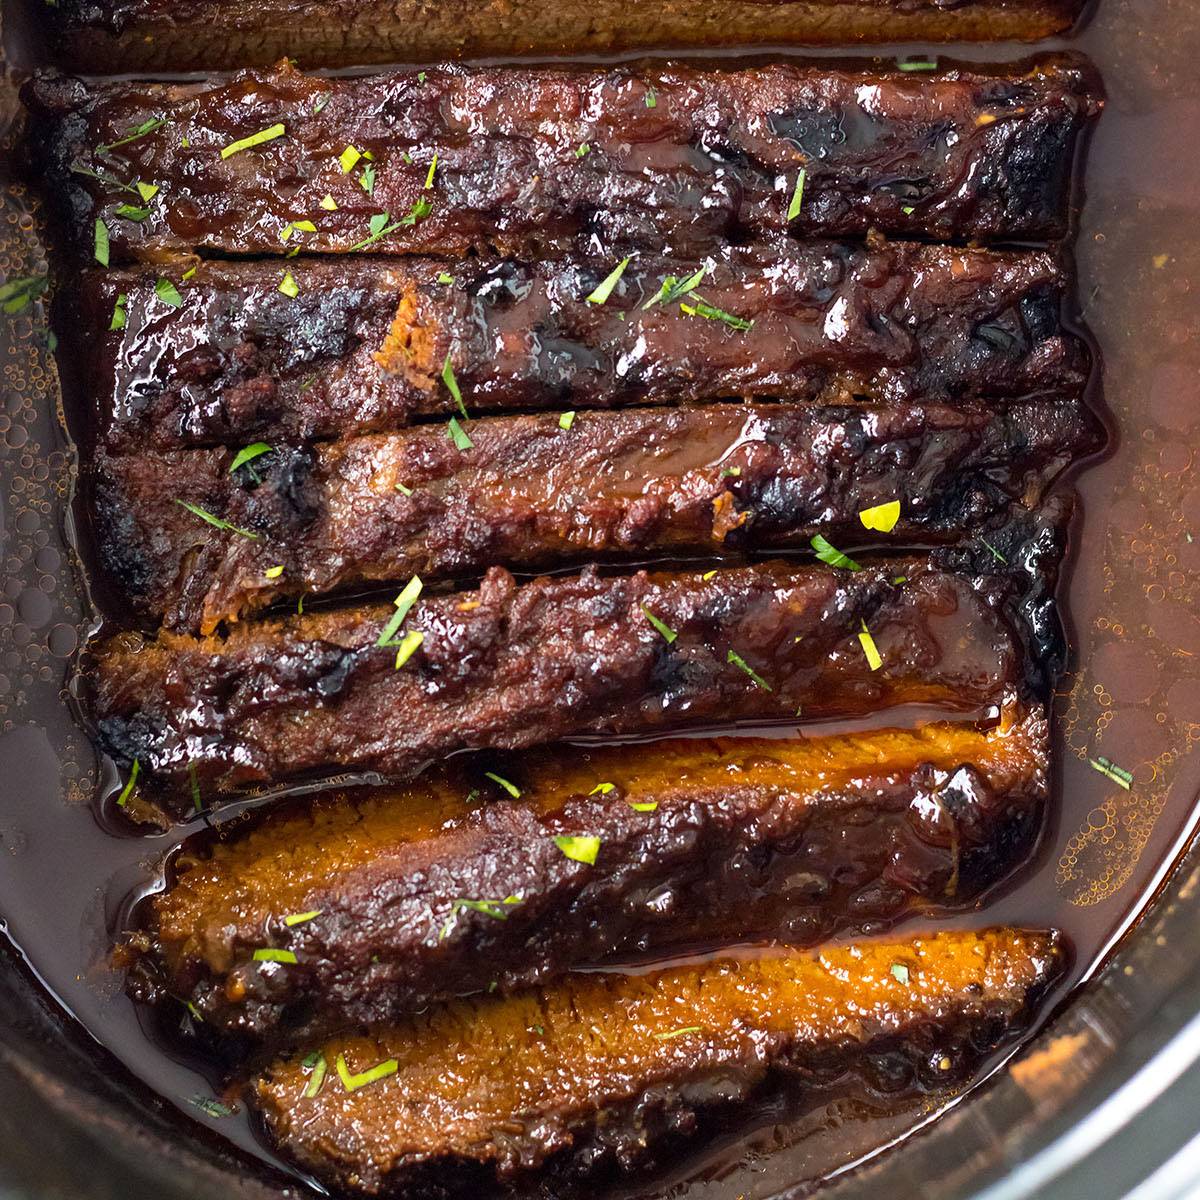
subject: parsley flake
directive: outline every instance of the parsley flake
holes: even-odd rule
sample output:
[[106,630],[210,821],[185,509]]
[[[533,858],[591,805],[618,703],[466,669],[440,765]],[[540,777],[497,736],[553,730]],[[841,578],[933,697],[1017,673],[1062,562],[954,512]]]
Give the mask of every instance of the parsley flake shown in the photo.
[[819,533],[811,538],[811,545],[818,559],[834,567],[857,572],[861,569],[860,565],[835,547]]
[[1132,773],[1118,766],[1109,759],[1102,756],[1087,759],[1092,768],[1127,791],[1131,790],[1133,779]]
[[764,690],[773,691],[771,685],[747,663],[745,659],[731,649],[727,653],[727,663],[734,665],[747,674],[756,685]]
[[657,632],[665,639],[668,644],[673,643],[679,635],[654,614],[644,605],[640,605],[641,611],[646,618]]
[[880,532],[889,533],[894,529],[901,515],[901,503],[898,499],[860,510],[858,516],[864,528]]
[[352,1092],[396,1073],[398,1069],[398,1061],[394,1058],[388,1059],[360,1074],[353,1074],[349,1071],[343,1054],[339,1054],[335,1062],[338,1075],[346,1092]]
[[602,305],[608,300],[631,260],[631,256],[626,256],[585,299],[590,303]]
[[220,153],[222,159],[227,159],[236,154],[271,141],[283,136],[287,132],[283,123],[277,123],[273,125],[232,143],[222,148]]
[[792,196],[788,207],[786,220],[790,223],[796,219],[800,214],[802,206],[807,175],[806,169],[802,168],[798,173]]
[[177,498],[175,503],[219,530],[232,532],[252,540],[258,540],[258,534],[232,524],[210,512],[199,505]]
[[596,860],[601,841],[600,837],[588,835],[555,835],[554,840],[555,844],[567,858],[577,861],[586,865],[594,865]]

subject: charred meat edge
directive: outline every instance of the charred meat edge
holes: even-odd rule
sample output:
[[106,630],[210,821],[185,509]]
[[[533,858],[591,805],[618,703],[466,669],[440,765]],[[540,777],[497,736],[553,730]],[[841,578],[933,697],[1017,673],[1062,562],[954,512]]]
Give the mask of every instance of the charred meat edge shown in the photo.
[[611,0],[560,0],[551,9],[539,0],[512,0],[500,21],[494,9],[462,3],[432,6],[417,0],[355,0],[336,11],[308,0],[270,0],[249,10],[215,0],[63,0],[39,13],[50,28],[58,58],[80,71],[118,73],[134,70],[227,70],[232,67],[267,65],[288,56],[315,68],[447,59],[611,53],[652,48],[722,48],[736,46],[836,45],[890,42],[1040,40],[1067,29],[1079,15],[1083,0],[913,0],[901,6],[893,0],[723,0],[679,0],[669,5]]
[[[285,267],[268,262],[202,262],[181,290],[179,307],[164,304],[155,289],[162,267],[84,272],[79,286],[62,290],[56,323],[92,415],[80,438],[116,451],[221,444],[240,446],[259,438],[299,441],[393,431],[415,420],[518,409],[575,409],[757,397],[838,403],[850,401],[964,403],[1047,393],[1079,395],[1087,378],[1088,351],[1062,324],[1066,277],[1057,256],[1040,250],[1017,253],[876,242],[871,246],[785,240],[719,248],[692,260],[642,255],[630,262],[604,305],[587,301],[613,267],[606,257],[570,255],[546,260],[296,259],[285,266],[296,287],[281,292]],[[661,302],[663,282],[676,279],[676,300]],[[461,410],[447,382],[447,363],[464,401]]]
[[[865,235],[868,231],[935,238],[1050,240],[1066,233],[1075,142],[1101,101],[1084,60],[1047,57],[1014,70],[940,69],[931,72],[779,62],[741,68],[667,62],[600,67],[449,67],[351,77],[309,76],[287,65],[204,83],[92,82],[42,73],[24,88],[51,200],[57,204],[79,258],[92,262],[97,220],[104,224],[112,263],[200,248],[229,254],[358,251],[462,255],[474,248],[519,255],[600,245],[618,262],[640,248],[682,256],[700,255],[717,243],[767,235]],[[159,189],[128,217],[137,182]]]
[[[801,740],[727,739],[518,757],[491,773],[521,793],[515,798],[480,769],[445,769],[402,791],[326,795],[229,833],[196,835],[176,855],[170,885],[146,903],[146,929],[123,947],[133,996],[170,1007],[184,1001],[209,1029],[261,1039],[309,1039],[356,1026],[379,1026],[439,1002],[491,988],[506,992],[555,978],[574,966],[628,953],[666,956],[705,942],[783,939],[794,947],[868,929],[876,934],[907,911],[968,904],[1023,859],[1041,826],[1046,795],[1047,725],[1041,709],[1012,712],[986,732],[966,723]],[[555,837],[597,838],[593,864],[566,856]],[[292,958],[285,971],[254,957],[268,947]]]
[[585,734],[647,734],[734,720],[795,720],[860,715],[904,703],[927,703],[972,713],[1039,686],[1055,670],[1060,634],[1053,608],[1053,570],[1062,546],[1061,520],[1055,511],[1016,520],[986,541],[847,569],[777,563],[705,571],[605,576],[591,566],[577,576],[541,578],[520,586],[507,571],[494,567],[477,590],[421,599],[398,624],[392,606],[348,608],[235,627],[227,639],[125,634],[102,644],[84,661],[99,745],[127,770],[137,760],[145,789],[178,806],[213,805],[252,786],[366,770],[397,781],[415,774],[428,762],[458,750],[513,749]]
[[[180,631],[204,633],[277,602],[409,580],[470,579],[492,565],[526,570],[596,561],[809,546],[815,534],[849,548],[890,538],[907,545],[944,544],[1005,520],[1014,500],[1034,504],[1064,467],[1099,444],[1100,426],[1078,402],[1038,401],[995,414],[936,406],[832,409],[770,404],[573,414],[566,426],[559,416],[490,418],[469,424],[470,445],[452,440],[441,426],[304,448],[258,446],[242,467],[231,450],[98,456],[90,468],[93,521],[100,559],[115,592],[145,616]],[[868,531],[860,512],[898,502],[901,514],[888,534]]]
[[811,1088],[855,1070],[886,1069],[892,1082],[923,1089],[962,1084],[983,1053],[1011,1039],[1028,1021],[1031,1007],[1062,970],[1064,952],[1055,934],[995,929],[829,948],[817,953],[718,961],[645,975],[579,974],[547,988],[451,1003],[372,1036],[343,1036],[276,1063],[251,1087],[251,1098],[280,1149],[328,1185],[372,1196],[479,1194],[488,1184],[539,1168],[588,1170],[614,1163],[627,1168],[646,1163],[676,1135],[691,1132],[706,1114],[729,1119],[734,1107],[784,1079]]

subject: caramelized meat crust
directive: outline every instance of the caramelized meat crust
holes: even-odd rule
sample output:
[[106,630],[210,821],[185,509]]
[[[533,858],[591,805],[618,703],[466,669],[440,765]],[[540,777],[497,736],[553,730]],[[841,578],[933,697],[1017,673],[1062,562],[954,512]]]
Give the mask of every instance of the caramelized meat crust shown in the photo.
[[[1047,240],[1066,232],[1075,143],[1101,100],[1082,62],[1049,57],[1008,73],[962,68],[928,71],[775,62],[747,67],[664,62],[598,67],[451,67],[344,77],[309,76],[288,65],[201,83],[85,82],[43,73],[25,88],[49,186],[80,259],[92,262],[97,219],[105,224],[112,262],[204,249],[232,254],[362,250],[459,256],[474,248],[534,257],[551,249],[602,247],[615,268],[622,255],[643,248],[683,257],[699,257],[719,242],[782,234],[837,236],[879,232],[939,238]],[[135,183],[158,189],[144,202]]]
[[1078,16],[1082,0],[722,0],[556,0],[510,0],[482,5],[473,0],[441,0],[433,6],[420,0],[354,0],[334,6],[309,0],[265,0],[252,9],[218,0],[62,0],[43,11],[61,59],[83,72],[146,70],[218,70],[271,63],[290,56],[311,67],[495,57],[593,54],[634,50],[752,46],[819,45],[916,41],[1039,40],[1066,29]]
[[709,571],[604,576],[591,566],[580,575],[537,579],[519,586],[503,568],[491,569],[478,590],[420,600],[384,646],[392,607],[354,607],[235,627],[226,639],[124,634],[99,646],[87,666],[99,744],[126,769],[137,759],[147,789],[168,791],[191,808],[190,785],[200,788],[207,804],[249,785],[278,785],[298,777],[370,770],[395,779],[409,777],[431,760],[461,749],[515,749],[576,735],[652,733],[716,722],[852,716],[906,703],[928,703],[971,712],[1028,689],[1056,667],[1058,629],[1050,599],[1062,532],[1034,521],[1037,532],[1000,530],[984,544],[846,569],[778,563]]
[[[395,430],[415,420],[460,412],[442,374],[448,360],[470,414],[525,408],[578,409],[760,396],[801,401],[960,402],[1047,393],[1078,395],[1087,377],[1087,348],[1063,327],[1064,271],[1056,256],[1045,252],[1008,253],[899,243],[867,245],[784,240],[707,251],[699,260],[642,255],[631,261],[603,306],[586,300],[612,268],[610,259],[572,255],[550,259],[296,259],[287,264],[207,261],[199,265],[173,308],[156,294],[157,269],[89,271],[63,295],[60,328],[79,369],[79,390],[93,401],[95,427],[80,432],[114,450],[342,437]],[[728,319],[689,315],[677,303],[653,303],[667,278],[686,281],[705,268],[704,280],[678,300],[696,310],[697,296]],[[295,296],[279,291],[286,270],[295,284]]]
[[[968,723],[807,739],[731,738],[523,755],[493,766],[521,794],[514,798],[479,769],[443,769],[402,790],[328,794],[222,834],[199,834],[181,848],[168,888],[148,902],[147,929],[125,951],[137,959],[129,990],[143,1001],[188,1004],[210,1029],[280,1041],[387,1023],[458,995],[544,983],[575,966],[631,953],[665,956],[702,944],[772,940],[807,946],[835,935],[880,930],[906,912],[967,904],[1021,861],[1040,828],[1046,795],[1047,725],[1038,708],[983,731]],[[572,835],[599,839],[593,864],[568,858],[553,839]],[[266,947],[295,957],[285,971],[253,957]]]
[[250,1090],[276,1144],[327,1185],[369,1195],[476,1195],[498,1177],[513,1180],[531,1169],[639,1165],[706,1116],[727,1117],[731,1106],[784,1079],[810,1087],[885,1060],[893,1080],[927,1088],[961,1083],[982,1055],[1020,1031],[1032,1005],[1062,970],[1064,952],[1054,934],[997,929],[828,948],[818,953],[721,960],[643,975],[589,974],[518,994],[457,1001],[370,1036],[340,1036],[268,1068]]
[[[788,546],[804,547],[818,533],[844,549],[882,538],[865,530],[860,511],[899,500],[901,517],[890,536],[907,544],[943,544],[1004,520],[1014,500],[1034,504],[1064,466],[1098,445],[1100,428],[1077,402],[1037,401],[992,414],[933,406],[822,408],[762,404],[578,413],[564,427],[559,415],[490,418],[468,423],[470,445],[460,449],[441,425],[311,447],[266,450],[231,472],[232,450],[100,455],[92,464],[92,515],[101,560],[117,592],[140,613],[178,630],[207,632],[276,601],[421,578],[468,578],[493,565],[532,569],[593,559],[715,553]],[[196,508],[243,531],[216,531]]]

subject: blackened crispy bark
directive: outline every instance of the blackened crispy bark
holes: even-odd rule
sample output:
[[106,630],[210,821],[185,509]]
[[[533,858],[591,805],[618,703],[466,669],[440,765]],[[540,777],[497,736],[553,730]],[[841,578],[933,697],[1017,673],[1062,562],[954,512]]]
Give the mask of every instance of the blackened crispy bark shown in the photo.
[[[363,250],[460,255],[475,247],[531,257],[550,248],[598,248],[613,259],[640,248],[689,258],[720,242],[786,232],[805,235],[892,234],[975,239],[1054,239],[1066,232],[1073,160],[1079,135],[1101,104],[1092,78],[1075,59],[1047,59],[997,71],[957,68],[922,71],[778,62],[752,66],[706,66],[688,62],[614,66],[447,68],[337,78],[309,76],[288,65],[204,83],[85,82],[41,74],[25,90],[51,200],[58,205],[79,259],[92,262],[97,220],[104,222],[112,262],[203,249],[232,254]],[[136,184],[158,189],[146,198]]]
[[[605,305],[587,302],[612,262],[574,255],[552,260],[303,259],[288,264],[204,262],[181,290],[181,306],[165,304],[156,292],[157,269],[90,271],[64,295],[59,325],[94,413],[97,440],[113,449],[236,444],[263,437],[296,440],[395,430],[415,419],[451,415],[459,410],[443,378],[447,360],[471,414],[518,408],[587,408],[760,396],[809,401],[950,402],[1081,391],[1089,368],[1085,345],[1063,328],[1064,271],[1056,256],[1045,252],[1008,253],[897,243],[872,246],[786,241],[720,248],[696,261],[643,256],[629,264]],[[681,311],[679,303],[647,305],[668,278],[685,280],[707,267],[703,282],[680,300],[695,309],[697,298],[752,328]],[[278,290],[286,270],[297,285],[294,297]]]
[[[595,560],[807,546],[817,533],[845,549],[893,538],[908,545],[946,543],[1005,520],[1014,500],[1034,504],[1066,465],[1098,444],[1100,428],[1077,400],[1025,402],[993,413],[937,405],[827,408],[772,403],[574,413],[565,429],[558,414],[483,419],[466,423],[470,445],[454,442],[443,424],[303,448],[278,446],[233,469],[234,450],[100,455],[91,467],[93,520],[101,561],[117,594],[143,615],[178,630],[204,633],[275,602],[357,589],[377,583],[474,577],[493,564],[528,570]],[[888,536],[866,530],[860,511],[899,501],[900,519]],[[196,509],[237,528],[216,530]]]
[[1077,18],[1082,0],[721,0],[561,0],[550,6],[539,0],[508,0],[502,5],[481,5],[471,0],[440,0],[435,6],[416,0],[353,0],[335,7],[310,0],[267,0],[251,9],[222,0],[61,0],[43,11],[60,56],[82,72],[214,70],[268,64],[290,55],[310,67],[524,55],[599,53],[656,48],[807,45],[918,41],[1037,40],[1063,30]]
[[438,1197],[485,1194],[498,1178],[517,1183],[539,1168],[569,1173],[650,1164],[673,1140],[737,1113],[732,1106],[787,1082],[812,1087],[858,1072],[873,1080],[872,1063],[891,1072],[889,1090],[962,1086],[982,1056],[1024,1029],[1034,1006],[1063,968],[1064,950],[1056,934],[994,929],[828,948],[819,953],[723,960],[640,975],[577,975],[545,988],[451,1003],[371,1036],[341,1036],[273,1064],[251,1087],[250,1096],[280,1149],[331,1187],[365,1195]]
[[[667,956],[714,944],[777,939],[805,946],[839,935],[879,931],[907,912],[968,904],[1023,859],[1041,826],[1046,797],[1048,741],[1043,711],[1009,712],[986,732],[967,722],[808,739],[699,739],[559,754],[533,752],[491,764],[521,794],[514,799],[480,767],[443,769],[402,790],[328,794],[219,835],[204,832],[183,845],[166,889],[147,902],[145,929],[126,946],[132,994],[147,1002],[188,1006],[211,1030],[272,1041],[306,1039],[357,1026],[379,1026],[462,994],[535,985],[616,954]],[[594,864],[566,857],[553,838],[583,835],[599,839]],[[253,957],[265,948],[296,958],[285,969]]]
[[[1060,659],[1060,630],[1053,606],[1054,572],[1063,549],[1062,515],[1056,504],[974,543],[863,566],[860,570],[778,563],[709,571],[604,576],[591,566],[580,575],[538,579],[520,586],[505,569],[491,569],[478,590],[431,598],[415,605],[388,645],[379,645],[393,611],[391,606],[355,607],[239,626],[225,639],[125,634],[101,644],[85,662],[99,744],[127,769],[137,760],[145,788],[190,809],[193,784],[211,805],[249,786],[277,786],[295,778],[367,771],[396,779],[410,777],[429,761],[458,750],[511,749],[583,734],[648,734],[734,721],[852,716],[906,703],[930,703],[961,713],[1000,703],[1007,695],[1045,688]],[[411,634],[404,656],[394,646]]]

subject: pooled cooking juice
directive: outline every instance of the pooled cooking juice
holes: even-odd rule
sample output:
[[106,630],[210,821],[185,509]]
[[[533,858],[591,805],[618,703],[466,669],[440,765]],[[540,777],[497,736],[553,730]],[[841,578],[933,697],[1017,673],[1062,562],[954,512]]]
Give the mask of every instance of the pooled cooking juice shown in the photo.
[[[1091,25],[1075,43],[1098,62],[1109,89],[1108,108],[1093,137],[1085,180],[1086,200],[1076,246],[1081,313],[1104,358],[1103,388],[1093,386],[1093,401],[1112,412],[1113,439],[1107,456],[1078,474],[1079,507],[1060,597],[1071,632],[1072,660],[1055,700],[1054,789],[1050,819],[1035,860],[967,911],[936,920],[937,927],[997,925],[1063,929],[1073,949],[1071,968],[1041,1005],[1040,1024],[1088,977],[1152,897],[1193,828],[1200,767],[1194,751],[1200,703],[1200,492],[1192,468],[1200,447],[1200,415],[1193,392],[1200,370],[1200,308],[1188,282],[1200,276],[1194,219],[1180,198],[1200,195],[1200,164],[1176,152],[1179,133],[1200,118],[1189,88],[1194,64],[1173,52],[1170,29],[1148,30],[1134,0],[1105,0]],[[96,1044],[115,1078],[176,1108],[182,1136],[197,1122],[238,1146],[251,1168],[279,1181],[297,1176],[259,1137],[217,1063],[188,1042],[188,1012],[180,1005],[177,1021],[140,1009],[127,999],[107,956],[129,925],[134,901],[161,887],[161,862],[182,838],[207,822],[203,815],[167,833],[132,828],[111,806],[121,783],[110,763],[97,763],[61,684],[73,654],[93,626],[93,607],[71,564],[75,533],[87,552],[87,517],[70,504],[74,457],[56,422],[58,397],[42,309],[35,305],[4,319],[3,335],[11,338],[0,396],[0,496],[5,508],[5,591],[0,601],[0,779],[5,793],[0,808],[0,909],[14,954]],[[799,1180],[825,1178],[915,1130],[949,1101],[940,1095],[895,1098],[849,1082],[823,1093],[765,1098],[718,1138],[679,1157],[671,1171],[612,1183],[612,1197],[763,1198]],[[0,262],[9,277],[37,275],[42,258],[25,188],[15,182],[5,195]],[[807,736],[855,728],[857,723],[724,730],[731,735]],[[945,717],[940,711],[907,709],[860,721],[859,728]],[[1025,47],[953,47],[956,57],[1017,58]],[[900,937],[931,926],[916,913],[894,928]],[[222,825],[261,800],[249,800],[211,818]],[[645,971],[655,963],[604,963],[603,970]],[[69,421],[81,398],[69,393],[63,400]],[[687,956],[702,960],[715,952],[696,943]],[[1193,29],[1197,17],[1180,9],[1180,29]],[[776,954],[771,947],[747,946],[740,954]],[[898,46],[880,55],[917,53]],[[1002,1065],[1007,1049],[981,1075]]]

